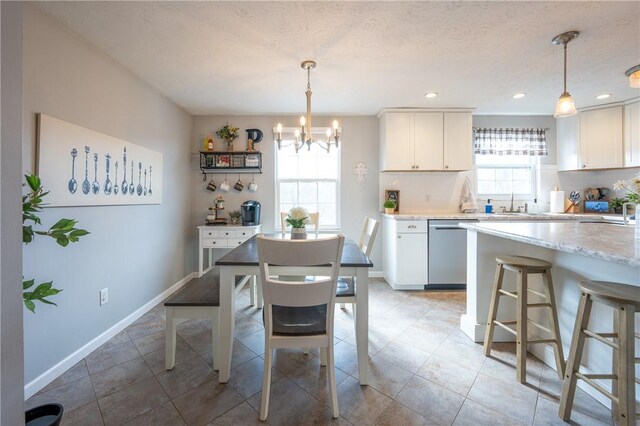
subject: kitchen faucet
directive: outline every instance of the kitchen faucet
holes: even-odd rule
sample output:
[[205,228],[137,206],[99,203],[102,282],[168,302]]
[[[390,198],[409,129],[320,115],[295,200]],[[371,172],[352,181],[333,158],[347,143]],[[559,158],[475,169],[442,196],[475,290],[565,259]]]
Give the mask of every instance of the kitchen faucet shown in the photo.
[[[510,205],[509,210],[506,209],[506,207],[502,206],[503,212],[504,213],[521,213],[521,210],[522,206],[520,206],[516,209],[514,209],[514,195],[513,190],[511,194]],[[525,202],[524,210],[525,208],[525,212],[527,212],[527,205]]]

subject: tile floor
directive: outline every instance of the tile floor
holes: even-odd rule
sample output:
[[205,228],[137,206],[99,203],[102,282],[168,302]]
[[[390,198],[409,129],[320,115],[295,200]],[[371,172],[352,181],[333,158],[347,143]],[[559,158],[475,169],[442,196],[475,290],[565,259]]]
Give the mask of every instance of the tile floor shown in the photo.
[[[515,381],[514,344],[499,344],[490,358],[483,357],[481,346],[470,341],[458,328],[459,318],[465,307],[465,294],[461,292],[395,292],[381,280],[373,279],[371,283],[370,314],[370,386],[361,387],[357,380],[356,346],[350,305],[343,311],[337,307],[335,348],[340,418],[332,421],[328,405],[325,372],[320,366],[317,349],[306,356],[299,350],[279,351],[275,357],[269,423],[288,425],[324,424],[427,425],[562,425],[557,413],[561,383],[554,371],[530,355],[527,386]],[[248,290],[244,289],[239,295],[236,308],[236,327],[231,380],[225,385],[217,383],[217,373],[212,370],[210,327],[206,321],[194,320],[178,325],[177,360],[175,370],[164,370],[164,307],[160,304],[27,401],[27,408],[46,402],[60,401],[65,407],[64,425],[239,425],[258,424],[263,366],[263,334],[261,311],[249,306]],[[582,391],[578,390],[572,422],[583,425],[612,424],[610,411]]]

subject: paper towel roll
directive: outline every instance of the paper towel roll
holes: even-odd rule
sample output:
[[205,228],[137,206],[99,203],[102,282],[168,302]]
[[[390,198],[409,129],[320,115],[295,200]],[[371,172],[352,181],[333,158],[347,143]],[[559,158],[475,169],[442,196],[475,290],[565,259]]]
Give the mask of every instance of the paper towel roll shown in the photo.
[[565,192],[563,191],[550,191],[550,213],[564,213]]

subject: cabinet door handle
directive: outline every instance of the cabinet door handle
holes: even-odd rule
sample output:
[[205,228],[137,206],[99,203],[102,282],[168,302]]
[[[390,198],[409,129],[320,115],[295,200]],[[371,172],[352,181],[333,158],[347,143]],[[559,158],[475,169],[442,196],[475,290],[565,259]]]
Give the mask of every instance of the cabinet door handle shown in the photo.
[[586,168],[586,164],[584,164],[583,163],[582,168]]
[[417,228],[416,225],[410,225],[409,224],[408,229],[415,229]]
[[397,238],[400,239],[401,239],[401,235],[398,235]]

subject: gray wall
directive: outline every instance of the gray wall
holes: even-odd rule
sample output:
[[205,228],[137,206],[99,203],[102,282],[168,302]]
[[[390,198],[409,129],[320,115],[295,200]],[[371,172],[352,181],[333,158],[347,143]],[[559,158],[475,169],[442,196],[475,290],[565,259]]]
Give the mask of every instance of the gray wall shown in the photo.
[[[189,256],[191,260],[192,270],[196,270],[197,256],[197,239],[196,226],[204,223],[205,216],[215,197],[221,193],[207,191],[198,168],[198,153],[202,148],[202,141],[206,134],[213,133],[227,123],[240,128],[241,137],[235,141],[234,150],[242,150],[246,148],[246,128],[260,128],[264,134],[263,140],[254,147],[262,152],[263,160],[263,174],[254,176],[259,190],[255,193],[230,191],[224,195],[226,210],[236,210],[245,200],[252,199],[261,202],[263,232],[273,232],[276,221],[275,190],[275,143],[273,139],[272,129],[278,122],[282,122],[284,127],[296,125],[298,117],[288,116],[199,116],[194,118],[194,128],[191,142],[193,203],[191,220],[192,228]],[[378,174],[379,170],[378,149],[378,118],[367,116],[326,117],[314,116],[314,124],[329,123],[336,117],[344,128],[340,147],[341,163],[340,208],[340,226],[343,233],[354,240],[359,238],[365,214],[378,220],[380,210],[378,200]],[[359,161],[363,161],[369,170],[364,184],[358,184],[353,173],[354,168]],[[372,256],[375,272],[382,269],[380,240],[376,243]],[[238,178],[238,174],[228,174],[228,181],[232,186]],[[224,174],[216,174],[213,179],[218,186],[224,178]],[[242,174],[242,180],[246,184],[250,181],[251,175]],[[215,150],[222,150],[222,144],[216,138]],[[303,98],[301,93],[301,108],[304,108]]]
[[[54,298],[59,307],[39,305],[35,315],[25,310],[25,379],[29,382],[120,321],[192,271],[185,258],[187,235],[191,232],[189,216],[191,200],[189,144],[193,122],[192,117],[103,53],[34,7],[25,8],[24,33],[24,113],[23,168],[25,172],[34,170],[35,154],[35,114],[41,112],[163,153],[164,169],[163,203],[159,205],[47,208],[42,216],[44,225],[50,225],[61,216],[79,220],[79,226],[92,232],[78,243],[64,248],[43,237],[24,248],[24,275],[40,281],[53,280],[55,286],[65,290]],[[109,287],[109,304],[99,307],[99,289]]]
[[1,48],[1,116],[0,133],[1,137],[0,154],[0,425],[16,425],[24,423],[23,392],[24,381],[23,372],[23,314],[21,288],[22,262],[22,250],[20,194],[21,170],[20,166],[22,129],[22,26],[23,4],[16,2],[1,2],[0,6]]
[[542,165],[556,165],[556,121],[554,117],[545,115],[533,116],[507,115],[473,115],[473,127],[490,128],[546,128],[550,129],[546,132],[547,142],[547,147],[549,155],[540,158]]

